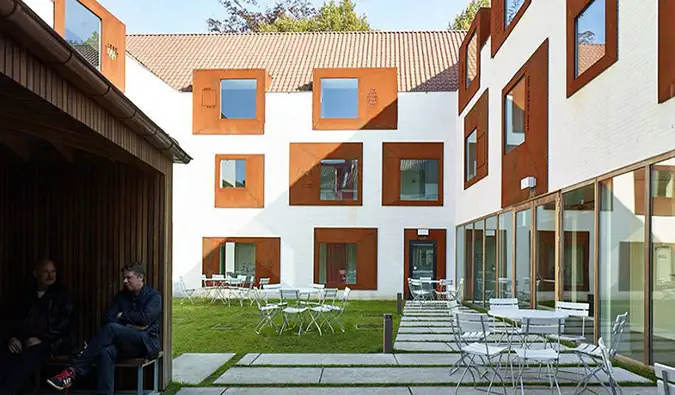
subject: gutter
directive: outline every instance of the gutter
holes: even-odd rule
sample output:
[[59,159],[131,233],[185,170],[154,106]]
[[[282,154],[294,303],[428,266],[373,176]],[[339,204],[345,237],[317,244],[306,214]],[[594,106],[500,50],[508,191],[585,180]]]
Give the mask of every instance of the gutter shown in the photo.
[[49,26],[33,11],[20,0],[0,0],[0,29],[24,46],[33,54],[47,65],[53,67],[58,74],[79,88],[82,93],[93,100],[159,151],[175,163],[187,164],[193,159],[182,149],[177,141],[169,135],[145,114],[101,73],[89,63],[55,31]]

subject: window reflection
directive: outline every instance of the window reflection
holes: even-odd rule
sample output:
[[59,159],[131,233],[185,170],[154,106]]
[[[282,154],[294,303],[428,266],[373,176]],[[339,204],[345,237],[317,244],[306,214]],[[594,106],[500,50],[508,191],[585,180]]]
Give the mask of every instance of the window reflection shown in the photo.
[[101,19],[77,0],[66,0],[65,7],[65,40],[74,48],[92,65],[100,70],[101,49]]
[[477,33],[474,33],[471,38],[467,47],[466,60],[466,86],[468,87],[471,83],[476,77],[478,72],[477,56],[478,52],[478,44]]
[[417,159],[402,159],[400,162],[400,200],[405,201],[435,201],[439,200],[438,192],[439,186],[439,160]]
[[485,263],[484,267],[485,275],[485,300],[496,297],[497,285],[497,216],[486,218],[485,225]]
[[498,242],[499,246],[498,263],[499,268],[498,273],[498,297],[503,298],[508,298],[512,296],[513,270],[512,262],[513,258],[512,254],[513,248],[513,211],[508,211],[499,215],[499,221]]
[[321,177],[320,200],[328,201],[332,200],[339,201],[353,201],[358,200],[358,160],[321,160]]
[[505,0],[504,5],[505,3],[505,27],[508,27],[513,20],[520,9],[524,5],[525,0]]
[[356,262],[357,256],[355,243],[320,243],[319,248],[319,281],[323,284],[356,284]]
[[575,72],[575,76],[579,76],[605,55],[605,25],[606,19],[605,4],[605,0],[593,0],[587,7],[577,18],[575,22],[575,27],[576,43],[575,47],[576,53]]
[[246,160],[220,160],[220,188],[246,188]]
[[472,179],[476,176],[477,164],[477,131],[475,128],[471,133],[466,139],[466,145],[465,149],[466,161],[465,167],[466,171],[466,182]]
[[339,119],[354,118],[358,117],[358,78],[321,78],[321,118],[334,118]]
[[505,148],[504,152],[507,153],[521,144],[525,141],[525,122],[526,100],[526,85],[525,78],[521,78],[511,90],[507,94],[504,99]]
[[530,267],[531,229],[531,209],[516,212],[516,278],[516,297],[518,298],[520,307],[530,308],[531,293],[530,284]]
[[483,221],[478,221],[473,224],[473,255],[472,259],[473,275],[473,303],[482,307],[484,297],[483,293],[484,287],[484,258],[483,254],[484,232],[484,226]]
[[257,79],[226,79],[221,81],[221,118],[226,119],[252,119],[256,118],[257,108]]

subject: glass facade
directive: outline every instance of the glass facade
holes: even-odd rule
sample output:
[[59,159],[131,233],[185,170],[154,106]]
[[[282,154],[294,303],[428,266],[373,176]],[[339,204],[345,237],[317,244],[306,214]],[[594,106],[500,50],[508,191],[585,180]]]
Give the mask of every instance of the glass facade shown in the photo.
[[485,262],[484,266],[485,278],[485,301],[488,302],[490,298],[496,297],[497,287],[497,216],[493,216],[486,219],[485,224],[485,236],[484,240],[485,246]]
[[499,215],[498,246],[499,246],[498,263],[498,282],[497,293],[499,298],[507,298],[512,297],[513,293],[512,281],[513,275],[513,214],[510,210]]
[[530,274],[531,236],[532,218],[531,209],[527,209],[516,213],[515,238],[516,266],[516,272],[514,273],[515,281],[515,291],[521,307],[529,308],[531,299]]
[[478,221],[473,224],[473,245],[472,262],[471,262],[473,271],[472,275],[473,279],[472,283],[473,293],[472,298],[475,304],[482,306],[484,297],[483,293],[484,287],[484,252],[483,248],[484,240],[484,225],[483,221]]
[[536,253],[536,274],[535,278],[536,300],[537,308],[542,309],[551,309],[555,308],[556,274],[555,266],[557,249],[556,236],[556,211],[555,202],[551,202],[536,206],[536,234],[537,238]]

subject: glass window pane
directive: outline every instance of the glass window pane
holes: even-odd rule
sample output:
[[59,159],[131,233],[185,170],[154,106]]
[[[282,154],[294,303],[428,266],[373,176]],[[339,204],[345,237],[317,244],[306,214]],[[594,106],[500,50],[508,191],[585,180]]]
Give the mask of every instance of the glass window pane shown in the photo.
[[516,213],[516,279],[516,297],[518,298],[520,307],[529,308],[531,299],[530,280],[530,266],[531,230],[531,210],[527,209]]
[[611,206],[612,210],[600,211],[600,221],[598,225],[599,239],[599,275],[600,311],[596,313],[600,321],[600,336],[606,339],[610,338],[613,323],[617,315],[628,312],[628,321],[621,341],[618,345],[618,354],[640,361],[644,360],[644,247],[644,216],[635,214],[635,201],[640,191],[636,191],[634,173],[630,172],[600,183],[601,199],[611,199],[613,202],[601,202],[602,207]]
[[515,17],[515,16],[523,5],[526,0],[505,0],[504,5],[505,3],[505,28],[509,25]]
[[555,202],[551,202],[536,207],[537,256],[536,297],[537,308],[548,309],[553,309],[555,306],[555,283],[556,279],[555,270],[555,260],[557,248],[555,227],[556,217],[556,211]]
[[220,160],[220,188],[246,188],[246,160]]
[[485,275],[485,300],[496,297],[497,285],[497,216],[486,218],[485,225],[485,263],[484,267]]
[[319,248],[319,282],[323,284],[356,284],[356,243],[320,243]]
[[521,78],[505,97],[504,106],[504,117],[506,138],[505,141],[505,154],[522,144],[525,140],[525,122],[526,100],[526,85],[525,78]]
[[226,119],[255,119],[257,111],[257,79],[226,79],[221,81],[221,118]]
[[439,197],[438,194],[439,181],[438,177],[439,169],[439,160],[433,160],[401,159],[400,164],[400,199],[406,201],[437,201]]
[[605,55],[605,23],[606,19],[605,6],[605,0],[593,0],[587,7],[577,18],[575,22],[576,47],[575,75],[578,76],[589,68]]
[[467,47],[466,66],[466,86],[468,87],[472,81],[476,78],[478,70],[477,60],[478,46],[478,42],[477,35],[478,34],[474,33]]
[[[563,301],[581,303],[589,303],[589,317],[586,321],[583,333],[589,343],[593,341],[593,327],[592,323],[594,312],[594,270],[593,265],[595,230],[595,220],[594,216],[595,202],[595,186],[592,184],[566,193],[562,195],[563,211],[563,223],[564,235],[562,239],[563,247],[562,281]],[[570,320],[579,322],[565,328],[566,332],[576,335],[581,335],[582,319],[570,316]]]
[[503,298],[511,297],[512,293],[513,273],[513,265],[512,267],[513,258],[512,254],[513,248],[513,211],[508,211],[499,215],[499,230],[498,234],[499,242],[499,248],[498,261],[499,265],[498,284],[498,297]]
[[467,224],[464,229],[465,234],[464,239],[464,259],[462,276],[464,279],[463,300],[473,300],[474,275],[473,264],[473,224]]
[[484,226],[483,221],[478,221],[473,224],[473,255],[471,264],[473,269],[473,303],[479,306],[483,306],[483,300],[484,280],[483,276],[484,270],[483,244],[484,240]]
[[358,78],[321,78],[321,118],[358,118]]
[[465,266],[466,247],[465,238],[465,226],[461,226],[457,227],[456,234],[456,249],[457,253],[456,260],[456,264],[457,266],[456,271],[455,288],[459,287],[460,282],[465,276],[464,270]]
[[477,158],[476,154],[477,148],[477,131],[475,128],[471,133],[466,139],[465,156],[466,154],[466,181],[470,180],[476,176]]
[[100,70],[101,44],[101,19],[77,0],[66,0],[65,11],[65,40],[72,46],[91,64],[95,67]]
[[675,316],[673,312],[673,304],[675,300],[675,215],[675,201],[672,194],[672,175],[675,170],[675,159],[670,159],[651,167],[652,187],[652,207],[659,205],[658,209],[659,213],[670,215],[653,215],[651,219],[652,229],[652,315],[653,319],[652,344],[652,363],[656,362],[669,365],[675,365]]
[[235,275],[245,275],[255,277],[256,249],[256,243],[235,243],[234,250],[234,267]]
[[353,201],[358,200],[358,160],[334,160],[321,160],[321,177],[320,200],[329,201]]

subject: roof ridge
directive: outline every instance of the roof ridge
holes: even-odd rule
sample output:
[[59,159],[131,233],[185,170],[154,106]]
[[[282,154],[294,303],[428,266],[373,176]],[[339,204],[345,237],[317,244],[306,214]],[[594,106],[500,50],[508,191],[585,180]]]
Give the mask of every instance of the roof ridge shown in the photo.
[[220,33],[216,32],[196,33],[135,33],[127,34],[127,36],[138,37],[147,36],[154,37],[165,36],[163,37],[176,36],[245,36],[268,35],[274,36],[277,35],[281,36],[302,35],[342,35],[377,34],[408,34],[431,33],[462,34],[466,34],[467,30],[404,30],[382,31],[372,30],[370,31],[345,31],[335,32],[331,31],[309,32],[248,32],[236,33],[230,32]]

